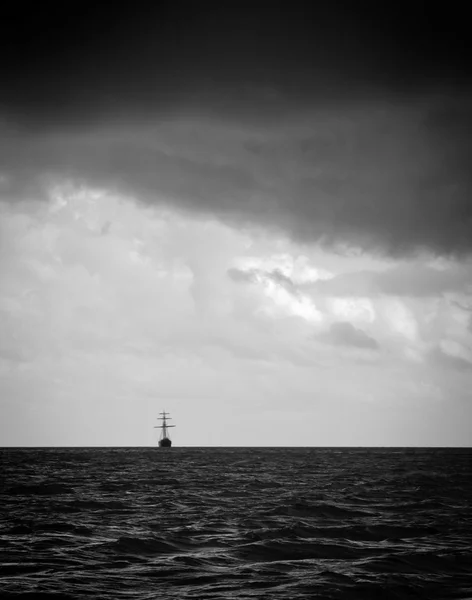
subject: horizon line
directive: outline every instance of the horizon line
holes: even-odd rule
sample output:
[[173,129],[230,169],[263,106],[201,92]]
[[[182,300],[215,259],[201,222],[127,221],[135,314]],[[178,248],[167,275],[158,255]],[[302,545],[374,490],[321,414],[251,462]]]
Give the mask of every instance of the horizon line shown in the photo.
[[[180,445],[178,446],[172,446],[172,449],[185,448],[217,448],[224,449],[228,448],[251,449],[255,448],[268,449],[337,449],[427,449],[472,449],[472,445],[460,445],[456,446],[444,445],[420,445],[416,446],[408,445],[370,445],[366,446],[352,445],[345,446],[341,445],[298,446],[255,446],[251,445],[243,446],[227,446],[213,445],[209,446],[193,445]],[[119,449],[128,448],[140,448],[161,449],[156,445],[65,445],[49,445],[15,446],[0,446],[0,450],[13,449],[40,449],[87,448],[102,448],[106,449],[115,448]]]

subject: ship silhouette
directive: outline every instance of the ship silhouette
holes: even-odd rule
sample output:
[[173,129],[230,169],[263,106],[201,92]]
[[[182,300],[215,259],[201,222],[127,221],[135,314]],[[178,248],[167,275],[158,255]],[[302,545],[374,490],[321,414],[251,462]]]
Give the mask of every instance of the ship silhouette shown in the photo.
[[158,428],[162,430],[160,436],[159,443],[159,447],[172,447],[172,441],[167,430],[171,427],[175,427],[175,425],[168,425],[166,420],[170,420],[170,417],[167,417],[167,413],[164,411],[158,414],[163,415],[157,418],[163,421],[162,425],[156,426],[153,428]]

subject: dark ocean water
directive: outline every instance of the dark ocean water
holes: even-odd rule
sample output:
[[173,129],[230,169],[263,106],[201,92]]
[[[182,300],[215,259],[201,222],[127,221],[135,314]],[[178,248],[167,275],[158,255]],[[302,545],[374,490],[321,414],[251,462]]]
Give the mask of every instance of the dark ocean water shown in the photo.
[[1,449],[0,598],[181,599],[185,598],[240,599],[357,598],[361,599],[432,598],[472,598],[472,450],[468,449],[188,448],[67,448],[59,449]]

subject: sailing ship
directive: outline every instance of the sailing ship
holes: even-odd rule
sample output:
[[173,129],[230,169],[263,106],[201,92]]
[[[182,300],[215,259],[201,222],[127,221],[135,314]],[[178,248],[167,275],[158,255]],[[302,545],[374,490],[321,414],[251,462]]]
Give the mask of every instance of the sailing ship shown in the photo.
[[163,415],[157,418],[163,421],[162,425],[156,426],[153,428],[158,428],[162,430],[160,436],[159,443],[159,447],[172,447],[172,442],[170,438],[167,430],[171,427],[175,427],[175,425],[168,425],[166,421],[171,419],[166,416],[170,413],[167,413],[164,411],[158,414]]

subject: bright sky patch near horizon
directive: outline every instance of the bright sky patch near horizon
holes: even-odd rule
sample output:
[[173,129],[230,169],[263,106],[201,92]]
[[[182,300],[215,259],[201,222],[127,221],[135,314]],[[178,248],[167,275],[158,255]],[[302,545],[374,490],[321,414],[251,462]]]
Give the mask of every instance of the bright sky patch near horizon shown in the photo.
[[[374,58],[384,46],[376,37],[370,48],[354,47],[352,65],[309,58],[336,44],[337,34],[330,32],[313,46],[311,31],[295,19],[288,40],[305,40],[278,57],[276,42],[289,26],[281,18],[277,35],[262,16],[243,50],[236,35],[228,41],[223,32],[247,28],[246,21],[224,21],[195,57],[184,43],[174,58],[179,80],[157,58],[172,38],[153,35],[177,28],[178,17],[166,14],[169,21],[153,32],[137,27],[129,64],[108,55],[98,64],[70,41],[56,71],[51,59],[54,47],[40,46],[35,71],[24,54],[1,73],[11,95],[0,98],[0,446],[155,446],[158,412],[168,410],[178,428],[171,431],[177,446],[470,446],[472,439],[472,220],[470,166],[470,90],[444,77],[453,67],[420,79],[429,65],[426,55],[411,63],[399,38],[395,46],[400,64],[390,72]],[[349,17],[340,29],[358,40]],[[418,75],[414,82],[406,81],[407,66]],[[210,26],[200,21],[195,28],[202,36]],[[262,54],[255,47],[266,34],[267,43]]]

